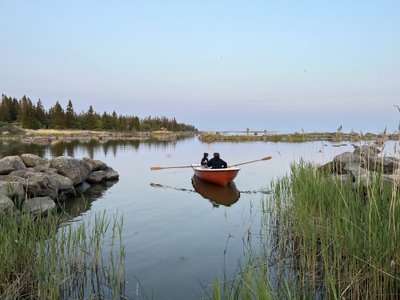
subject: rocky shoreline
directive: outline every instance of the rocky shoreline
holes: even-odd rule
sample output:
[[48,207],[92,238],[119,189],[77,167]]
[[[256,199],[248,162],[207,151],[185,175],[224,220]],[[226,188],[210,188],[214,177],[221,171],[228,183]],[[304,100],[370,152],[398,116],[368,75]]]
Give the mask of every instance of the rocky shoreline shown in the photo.
[[50,160],[36,155],[27,153],[27,154],[8,156],[0,159],[0,212],[15,207],[35,214],[46,213],[50,210],[56,208],[56,203],[63,202],[70,198],[75,197],[80,193],[85,191],[93,184],[118,180],[119,176],[117,172],[100,160],[96,160],[86,157],[81,159],[65,156],[61,156]]
[[355,188],[361,185],[363,188],[368,188],[372,181],[380,176],[381,176],[384,181],[390,182],[398,186],[400,182],[400,159],[396,157],[386,156],[383,152],[384,148],[384,144],[375,144],[360,146],[355,146],[355,150],[352,152],[345,152],[334,157],[332,161],[318,168],[318,170],[324,174],[332,176],[336,180],[343,184],[349,181],[353,182]]

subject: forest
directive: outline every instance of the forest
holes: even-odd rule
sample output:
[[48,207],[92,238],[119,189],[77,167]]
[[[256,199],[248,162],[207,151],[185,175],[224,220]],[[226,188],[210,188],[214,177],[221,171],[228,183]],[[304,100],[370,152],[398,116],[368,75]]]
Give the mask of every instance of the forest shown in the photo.
[[2,94],[0,105],[0,122],[15,123],[19,124],[22,128],[31,129],[65,129],[88,130],[128,131],[152,131],[164,129],[171,131],[198,131],[194,126],[182,123],[178,123],[175,118],[159,117],[148,117],[141,119],[137,116],[123,115],[119,115],[114,111],[110,114],[106,112],[100,114],[94,111],[91,104],[87,111],[83,111],[79,113],[75,112],[73,105],[70,99],[65,110],[58,101],[47,111],[39,98],[35,105],[28,97],[24,96],[19,99]]

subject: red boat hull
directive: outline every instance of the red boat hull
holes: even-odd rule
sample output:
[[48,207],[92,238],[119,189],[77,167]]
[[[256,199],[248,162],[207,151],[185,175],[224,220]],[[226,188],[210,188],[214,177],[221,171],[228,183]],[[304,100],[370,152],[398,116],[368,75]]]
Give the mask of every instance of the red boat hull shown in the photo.
[[233,180],[237,175],[240,169],[241,168],[237,168],[215,169],[210,169],[198,167],[193,167],[194,172],[196,176],[205,181],[215,184],[223,186],[228,184],[233,181]]

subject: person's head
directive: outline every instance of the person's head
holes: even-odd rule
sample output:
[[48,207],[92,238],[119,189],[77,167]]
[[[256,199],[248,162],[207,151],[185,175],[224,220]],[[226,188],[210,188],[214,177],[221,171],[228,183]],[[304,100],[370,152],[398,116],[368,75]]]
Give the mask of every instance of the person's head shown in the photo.
[[220,154],[216,152],[213,154],[214,158],[220,158]]
[[204,157],[208,157],[208,153],[204,153],[204,155],[203,153]]

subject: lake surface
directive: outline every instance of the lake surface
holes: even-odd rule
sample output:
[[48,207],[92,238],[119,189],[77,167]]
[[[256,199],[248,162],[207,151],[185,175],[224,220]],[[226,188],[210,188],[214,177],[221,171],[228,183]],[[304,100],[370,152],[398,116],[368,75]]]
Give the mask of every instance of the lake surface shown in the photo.
[[[33,153],[49,158],[64,155],[80,158],[87,156],[104,161],[120,173],[120,180],[108,187],[96,186],[84,196],[89,201],[82,211],[82,199],[72,200],[67,207],[74,217],[72,221],[77,222],[91,218],[95,213],[106,211],[107,216],[123,216],[124,224],[123,234],[126,251],[125,267],[127,284],[126,289],[127,295],[132,299],[196,299],[207,298],[211,293],[211,284],[224,273],[229,277],[244,260],[244,254],[248,245],[257,249],[259,243],[258,232],[262,230],[261,205],[272,206],[268,194],[256,191],[270,190],[271,181],[289,172],[290,164],[302,158],[307,161],[325,163],[341,152],[354,150],[351,144],[337,148],[327,142],[314,142],[293,144],[283,143],[252,142],[248,143],[202,143],[195,137],[174,142],[153,143],[145,142],[113,142],[101,143],[94,141],[87,143],[72,142],[67,144],[59,142],[44,146],[32,145],[25,145],[15,142],[0,142],[0,151],[2,156],[26,153]],[[149,171],[152,166],[183,166],[199,162],[204,152],[219,152],[224,160],[231,164],[258,159],[270,155],[273,159],[243,166],[235,182],[236,189],[241,192],[239,199],[235,198],[236,190],[229,190],[225,200],[217,199],[213,202],[196,192],[192,183],[193,171],[189,168]],[[200,187],[200,191],[205,195],[212,188]]]

